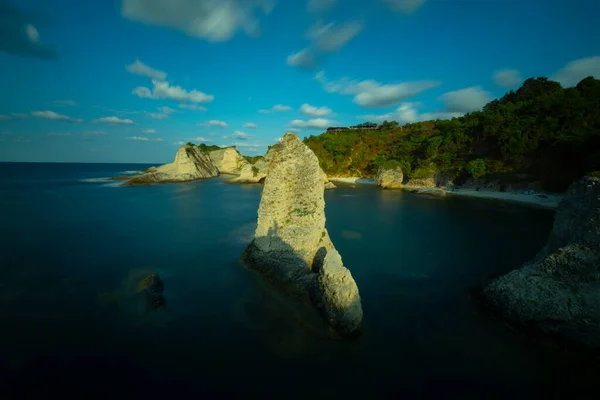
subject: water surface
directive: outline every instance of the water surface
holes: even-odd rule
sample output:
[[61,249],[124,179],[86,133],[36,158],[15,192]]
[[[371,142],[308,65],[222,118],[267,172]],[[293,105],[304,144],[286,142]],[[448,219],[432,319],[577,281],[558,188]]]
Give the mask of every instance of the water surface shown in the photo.
[[[433,199],[366,186],[342,185],[326,194],[327,229],[358,284],[363,301],[364,334],[358,341],[331,340],[312,308],[305,307],[273,289],[238,261],[255,228],[261,185],[228,185],[220,178],[190,183],[121,188],[102,178],[144,168],[150,165],[88,164],[24,164],[0,163],[0,316],[2,321],[0,371],[5,384],[27,387],[34,381],[68,394],[82,386],[117,393],[158,394],[161,388],[226,396],[268,393],[282,397],[396,397],[403,394],[446,395],[457,391],[486,397],[551,393],[571,385],[590,385],[597,366],[582,365],[548,345],[537,345],[481,314],[469,299],[468,288],[494,274],[504,273],[530,259],[544,244],[554,218],[550,211],[466,198]],[[141,278],[156,270],[165,282],[166,307],[158,312],[148,312],[134,291]]]

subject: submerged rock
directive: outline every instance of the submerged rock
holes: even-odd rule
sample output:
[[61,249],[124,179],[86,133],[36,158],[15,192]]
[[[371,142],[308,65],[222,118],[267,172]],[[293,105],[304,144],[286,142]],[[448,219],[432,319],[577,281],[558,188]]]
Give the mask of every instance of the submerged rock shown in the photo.
[[[272,153],[272,161],[268,169],[258,213],[258,223],[253,241],[246,250],[243,257],[249,266],[261,272],[271,280],[310,296],[331,326],[344,336],[360,329],[362,318],[362,312],[358,289],[348,270],[343,266],[339,257],[329,253],[335,250],[325,227],[324,198],[324,181],[322,172],[315,154],[293,134],[288,133],[283,138],[282,142]],[[324,260],[330,259],[327,269]]]
[[249,164],[239,152],[233,147],[230,147],[208,152],[208,154],[212,162],[220,174],[240,175],[242,170],[245,165]]
[[129,186],[168,182],[180,182],[189,181],[217,176],[218,171],[207,154],[203,152],[195,146],[188,145],[184,145],[177,151],[175,159],[173,163],[163,165],[154,169],[150,169],[142,175],[134,176],[122,185]]
[[147,309],[153,311],[157,311],[165,305],[165,299],[162,293],[164,288],[164,284],[155,271],[149,277],[144,278],[140,284],[140,292],[144,294],[146,298]]
[[600,350],[600,179],[587,177],[572,184],[568,191],[567,196],[560,204],[556,214],[553,229],[546,245],[535,258],[521,268],[501,277],[484,287],[479,294],[486,305],[499,312],[506,319],[528,328],[532,328],[543,333],[554,335],[573,344],[596,350]]
[[446,197],[446,192],[443,190],[438,188],[428,187],[419,187],[414,190],[413,193],[425,196],[436,197]]
[[403,178],[404,178],[402,170],[400,166],[397,166],[389,168],[380,167],[377,173],[375,180],[378,187],[385,189],[398,189],[402,187]]

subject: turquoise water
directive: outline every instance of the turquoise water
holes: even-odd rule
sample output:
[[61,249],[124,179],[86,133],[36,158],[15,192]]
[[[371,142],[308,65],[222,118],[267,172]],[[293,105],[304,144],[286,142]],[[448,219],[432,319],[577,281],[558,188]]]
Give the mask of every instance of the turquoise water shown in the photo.
[[[2,323],[0,364],[3,387],[18,386],[22,392],[34,383],[69,394],[80,389],[122,394],[197,393],[224,397],[266,393],[286,398],[313,397],[388,397],[406,394],[434,396],[460,393],[491,397],[556,394],[559,389],[593,384],[597,365],[584,364],[548,345],[537,345],[481,314],[470,300],[468,288],[494,274],[506,272],[532,257],[544,244],[554,217],[549,211],[471,199],[432,199],[366,186],[343,185],[325,193],[327,226],[333,241],[358,284],[363,301],[365,331],[359,340],[339,341],[330,339],[315,311],[274,290],[240,263],[239,258],[252,236],[261,192],[261,185],[227,185],[222,178],[189,183],[122,188],[104,178],[149,166],[124,164],[0,164],[0,313]],[[141,299],[134,294],[138,282],[151,271],[157,271],[164,280],[166,307],[157,313],[147,312]]]

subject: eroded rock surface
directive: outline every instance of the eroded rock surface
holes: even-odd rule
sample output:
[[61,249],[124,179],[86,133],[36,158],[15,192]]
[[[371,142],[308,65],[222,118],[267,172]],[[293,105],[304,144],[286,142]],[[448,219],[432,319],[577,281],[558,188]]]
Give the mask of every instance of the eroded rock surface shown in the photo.
[[402,187],[403,177],[404,179],[403,173],[401,167],[397,166],[390,168],[386,168],[380,167],[378,171],[375,179],[377,186],[386,189],[398,189]]
[[240,171],[239,177],[237,177],[227,181],[229,183],[238,183],[242,184],[247,183],[258,183],[262,181],[266,178],[268,168],[275,152],[279,148],[279,143],[270,147],[264,157],[258,160],[253,164],[248,163],[244,164]]
[[[335,256],[328,253],[335,250],[325,227],[324,177],[315,154],[293,134],[286,134],[281,143],[272,153],[272,160],[267,170],[265,183],[258,212],[258,222],[254,239],[245,252],[244,258],[250,267],[260,271],[271,280],[285,284],[311,297],[331,326],[342,335],[347,335],[357,331],[361,327],[362,311],[355,311],[360,307],[360,298],[356,284],[348,271]],[[343,312],[349,308],[347,296],[351,295],[352,312]],[[324,260],[328,259],[332,259],[329,264],[324,264]],[[318,279],[324,274],[324,278]]]
[[229,147],[208,152],[208,154],[212,162],[218,170],[220,174],[240,175],[243,167],[250,163],[233,147]]
[[480,294],[485,304],[502,314],[505,318],[522,326],[557,336],[573,344],[587,348],[600,350],[600,179],[587,177],[572,184],[565,199],[561,202],[555,217],[554,225],[547,244],[536,257],[521,268],[501,277],[484,287]]
[[200,151],[196,146],[184,145],[178,149],[175,159],[173,163],[163,165],[157,168],[150,169],[145,174],[134,176],[122,185],[129,186],[168,182],[181,182],[213,177],[218,176],[218,171],[207,154]]

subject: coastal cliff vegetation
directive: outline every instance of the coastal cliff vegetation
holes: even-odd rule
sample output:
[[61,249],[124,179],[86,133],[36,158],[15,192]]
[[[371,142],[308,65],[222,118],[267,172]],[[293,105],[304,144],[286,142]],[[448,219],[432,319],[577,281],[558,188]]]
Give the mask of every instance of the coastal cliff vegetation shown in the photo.
[[303,140],[316,154],[324,171],[331,176],[374,176],[380,166],[400,166],[409,179],[427,178],[441,171],[456,183],[464,182],[469,178],[480,178],[508,182],[540,182],[545,190],[564,191],[571,182],[592,171],[600,170],[600,80],[589,77],[580,82],[576,87],[564,88],[558,83],[545,78],[530,78],[517,90],[508,92],[504,96],[485,105],[481,111],[472,112],[458,118],[405,124],[401,126],[395,121],[384,121],[380,130],[347,130],[339,132],[330,132],[308,137]]

